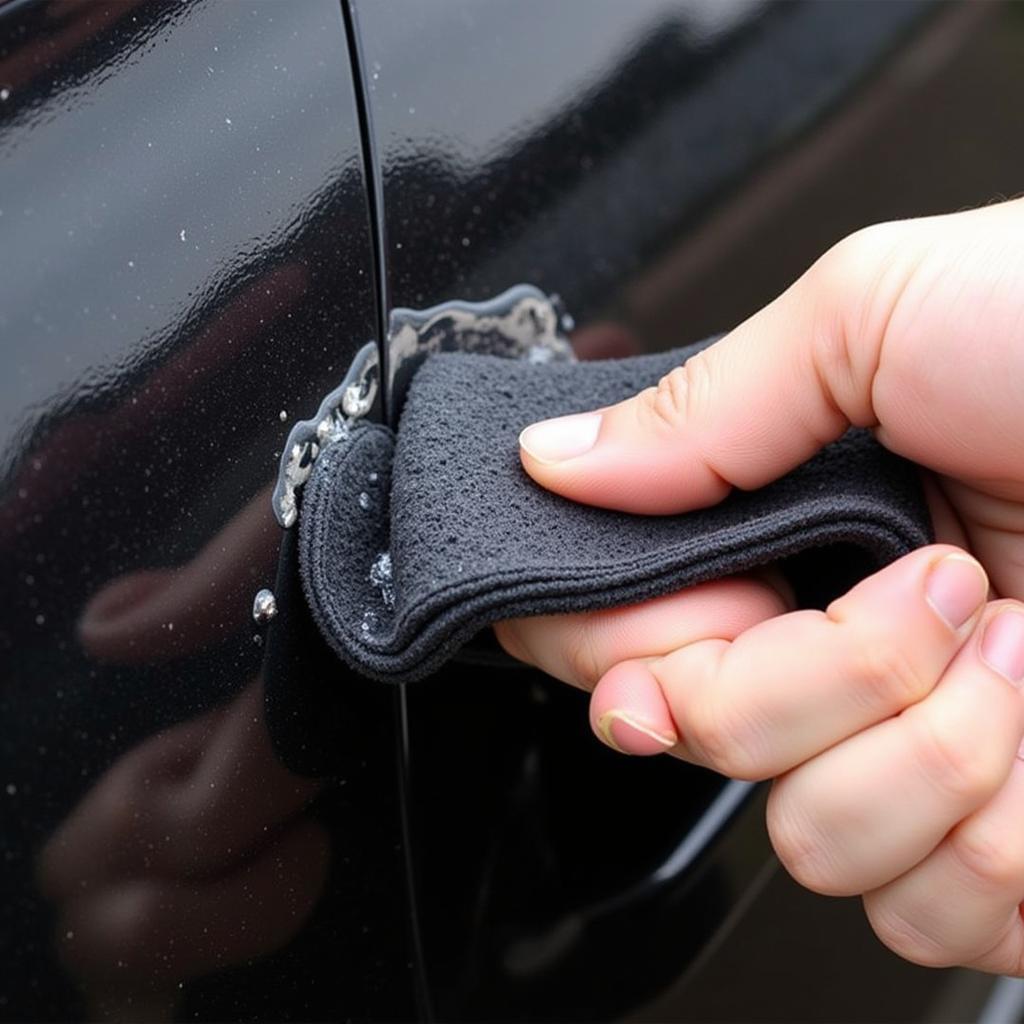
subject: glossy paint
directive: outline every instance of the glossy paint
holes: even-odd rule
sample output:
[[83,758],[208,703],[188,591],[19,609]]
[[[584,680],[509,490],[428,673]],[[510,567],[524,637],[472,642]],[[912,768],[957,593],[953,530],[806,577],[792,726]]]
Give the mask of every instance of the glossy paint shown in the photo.
[[379,198],[385,263],[383,279],[389,305],[422,306],[456,296],[477,301],[522,280],[560,294],[580,323],[592,318],[670,239],[680,236],[767,157],[784,149],[855,88],[928,12],[919,2],[774,4],[759,0],[710,2],[592,0],[579,9],[536,0],[507,4],[453,0],[428,6],[406,0],[382,5],[355,1],[375,159],[380,163]]
[[[340,751],[332,779],[310,781],[291,773],[274,755],[263,710],[263,629],[250,617],[254,592],[274,583],[281,534],[268,497],[285,436],[341,378],[356,349],[378,336],[373,261],[360,134],[343,13],[336,2],[141,4],[106,3],[9,4],[0,9],[0,574],[6,595],[0,613],[0,843],[4,852],[0,1012],[14,1019],[98,1016],[146,1019],[172,1014],[217,1019],[405,1016],[415,1014],[391,693],[361,707],[378,745]],[[339,665],[319,669],[345,681]]]
[[[337,386],[360,346],[383,339],[390,309],[487,298],[523,281],[559,294],[579,323],[572,340],[581,358],[627,354],[723,330],[771,296],[833,239],[873,219],[950,208],[1020,191],[1024,157],[1013,98],[1024,85],[1024,21],[1011,9],[965,14],[915,3],[771,5],[750,0],[373,3],[322,0],[153,3],[16,0],[0,6],[0,572],[0,846],[3,850],[0,1015],[9,1019],[393,1020],[418,1019],[963,1019],[937,1000],[963,979],[902,966],[875,944],[854,906],[802,897],[775,874],[763,830],[763,796],[669,760],[623,760],[596,744],[586,729],[585,696],[510,664],[485,643],[408,693],[365,685],[324,655],[301,605],[290,544],[271,516],[269,496],[285,436]],[[272,588],[279,612],[268,625],[252,621],[253,595]]]

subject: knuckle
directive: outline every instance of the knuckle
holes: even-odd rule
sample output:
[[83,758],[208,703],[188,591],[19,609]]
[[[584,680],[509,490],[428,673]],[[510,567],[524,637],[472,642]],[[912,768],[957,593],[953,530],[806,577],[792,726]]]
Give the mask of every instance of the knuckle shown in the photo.
[[926,678],[898,638],[892,637],[859,638],[853,653],[855,692],[871,710],[892,714],[919,702],[933,689],[936,681]]
[[828,842],[805,808],[801,808],[790,796],[786,776],[773,785],[766,813],[766,823],[770,841],[781,864],[797,883],[811,891],[825,895],[850,895],[839,882],[842,876]]
[[889,247],[888,224],[873,224],[860,228],[843,237],[829,248],[820,259],[818,265],[823,273],[835,276],[837,285],[847,287],[860,281],[874,273],[880,258]]
[[707,396],[710,390],[710,367],[705,353],[701,352],[692,356],[681,366],[675,368],[663,377],[650,394],[650,410],[656,423],[673,434],[681,431],[693,420],[701,406],[707,404]]
[[878,280],[892,264],[903,248],[901,244],[905,237],[905,228],[896,222],[869,225],[853,232],[838,241],[819,258],[812,268],[812,272],[827,294],[833,297],[870,297]]
[[1024,879],[1024,846],[992,827],[988,827],[980,822],[972,822],[957,829],[949,836],[948,848],[961,871],[964,883],[975,892],[1017,890]]
[[743,712],[732,702],[716,698],[711,694],[693,703],[686,717],[686,740],[713,769],[731,778],[758,781],[770,776],[770,771],[766,770],[759,752],[763,744],[749,714]]
[[872,929],[881,942],[894,953],[911,962],[925,967],[942,967],[952,965],[955,959],[948,950],[926,933],[896,907],[891,899],[864,897],[865,911]]
[[815,297],[814,363],[821,379],[829,383],[828,391],[835,405],[857,422],[873,422],[870,398],[865,389],[877,371],[887,327],[903,292],[912,267],[911,248],[903,242],[907,235],[906,228],[898,224],[886,223],[863,228],[839,241],[818,260],[808,273],[809,293]]
[[914,754],[924,775],[944,797],[963,807],[976,807],[996,791],[1001,783],[1004,775],[998,744],[977,743],[972,732],[964,727],[962,722],[951,717],[922,714],[912,719],[916,726],[913,735]]

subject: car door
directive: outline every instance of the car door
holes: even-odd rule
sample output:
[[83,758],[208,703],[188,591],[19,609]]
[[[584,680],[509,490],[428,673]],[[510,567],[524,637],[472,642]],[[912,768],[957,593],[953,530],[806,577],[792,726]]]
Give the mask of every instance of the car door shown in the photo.
[[0,1014],[11,1019],[302,1018],[407,1016],[415,1014],[391,696],[362,711],[382,739],[376,751],[340,752],[334,778],[309,780],[290,772],[274,754],[263,710],[263,635],[250,616],[254,592],[274,581],[281,536],[269,504],[279,456],[291,424],[333,387],[357,349],[378,336],[375,273],[364,157],[343,12],[336,0],[297,3],[10,3],[0,6],[0,345],[3,355],[0,559],[6,595],[0,615],[0,837],[4,858]]

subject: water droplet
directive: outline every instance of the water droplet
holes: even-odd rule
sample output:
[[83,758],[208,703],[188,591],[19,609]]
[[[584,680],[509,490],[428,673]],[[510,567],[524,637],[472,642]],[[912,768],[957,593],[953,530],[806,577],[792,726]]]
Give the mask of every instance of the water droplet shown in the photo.
[[392,559],[390,553],[386,551],[379,553],[370,568],[369,577],[370,583],[380,591],[382,601],[386,608],[392,609],[395,602]]
[[276,598],[272,591],[266,588],[261,588],[255,596],[252,611],[254,621],[261,624],[271,621],[277,614]]
[[186,230],[181,228],[179,235],[180,241],[184,242],[186,239]]
[[377,482],[379,478],[379,474],[376,472],[371,472],[368,476],[368,481],[372,484]]
[[229,117],[225,117],[225,122],[228,126],[232,125],[232,121]]
[[6,793],[10,796],[14,796],[17,792],[17,786],[13,782],[6,785]]
[[370,497],[368,493],[364,491],[359,494],[358,501],[360,508],[364,510],[364,511],[369,509],[371,504]]
[[0,101],[7,101],[11,94],[10,88],[6,87],[2,87],[0,90]]
[[288,417],[287,411],[283,409],[279,412],[279,418],[281,422],[286,422]]
[[42,613],[35,616],[35,621],[37,625],[41,626],[45,624],[45,617]]

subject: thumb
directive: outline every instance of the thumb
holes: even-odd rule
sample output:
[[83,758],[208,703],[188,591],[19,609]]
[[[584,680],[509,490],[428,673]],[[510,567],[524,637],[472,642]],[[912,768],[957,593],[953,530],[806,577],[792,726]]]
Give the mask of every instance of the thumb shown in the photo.
[[548,420],[526,427],[520,438],[522,464],[538,484],[576,501],[634,513],[666,514],[717,503],[734,487],[753,490],[788,472],[853,425],[876,427],[871,395],[886,326],[916,263],[918,247],[902,243],[914,234],[912,221],[875,226],[848,237],[828,252],[783,294],[715,344],[690,358],[654,386],[623,402],[598,411]]

